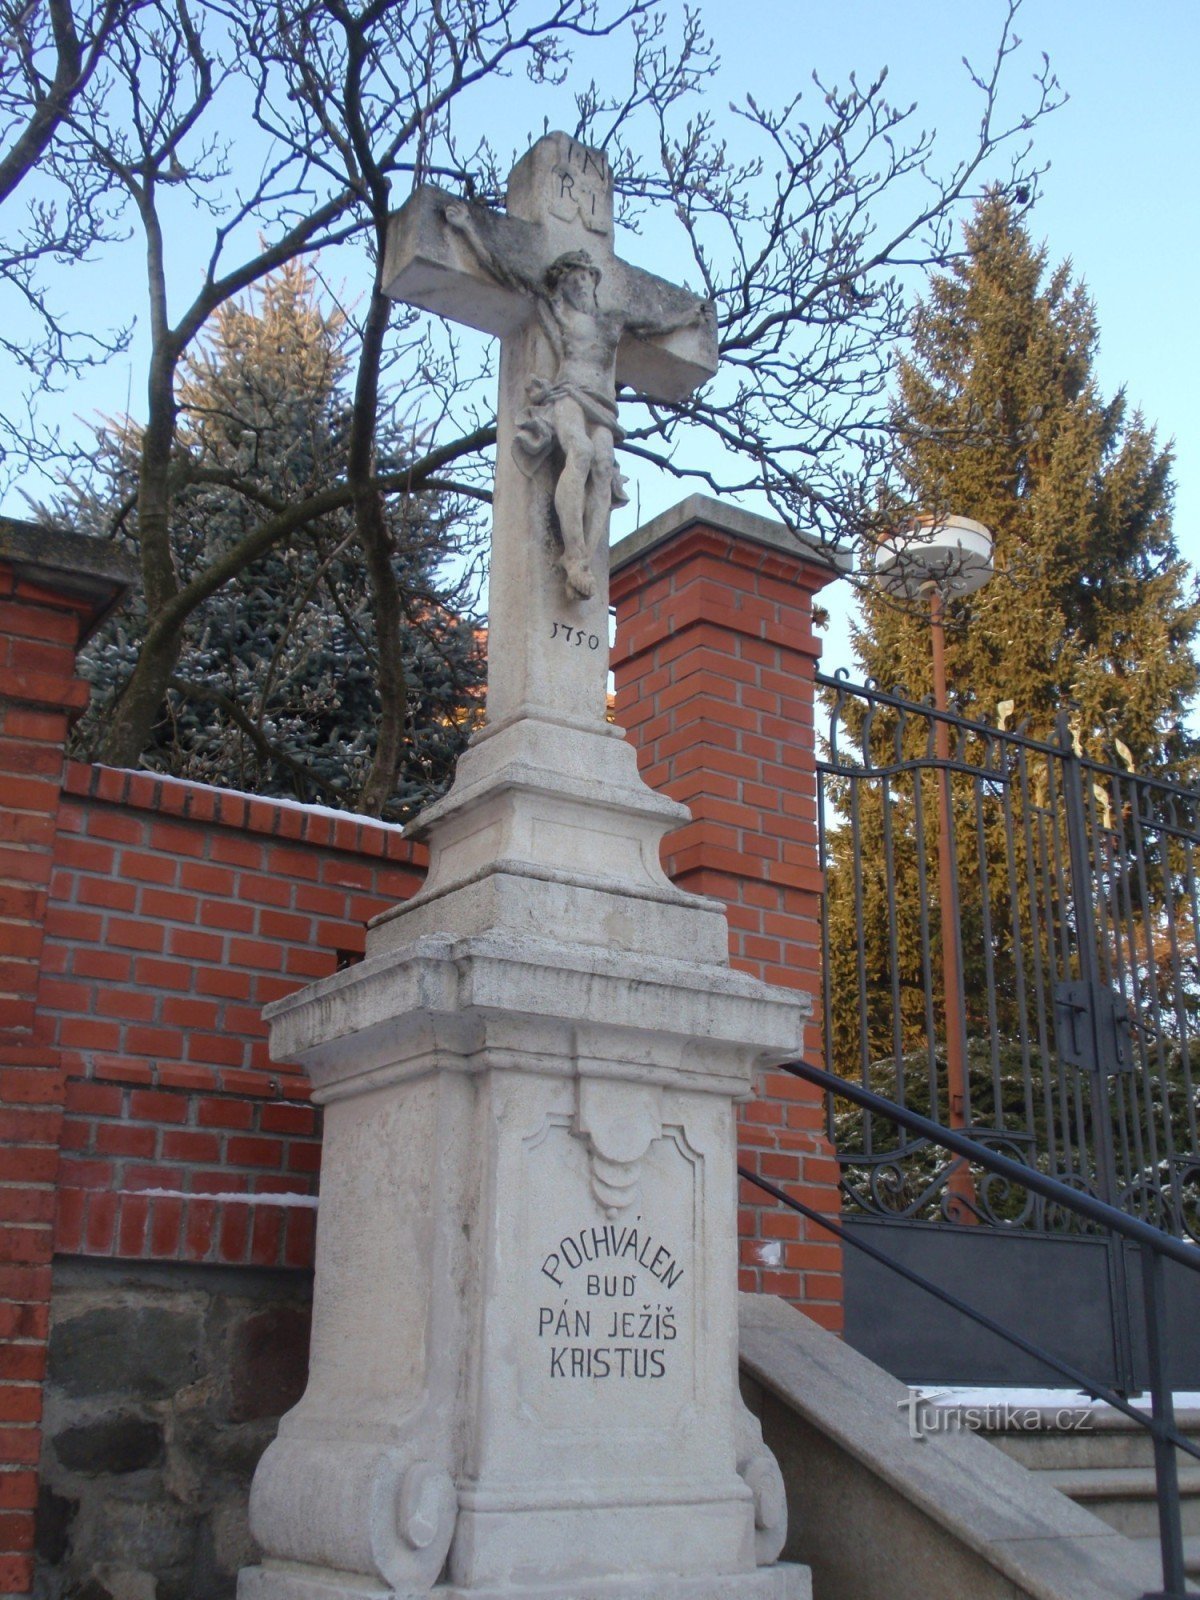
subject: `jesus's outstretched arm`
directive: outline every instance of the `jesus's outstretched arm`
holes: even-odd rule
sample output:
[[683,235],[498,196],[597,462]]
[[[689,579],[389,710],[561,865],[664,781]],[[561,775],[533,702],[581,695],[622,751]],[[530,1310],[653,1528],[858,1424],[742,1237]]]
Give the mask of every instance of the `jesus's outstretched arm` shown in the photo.
[[470,205],[463,201],[451,201],[445,208],[443,213],[446,224],[464,241],[479,264],[493,279],[522,294],[540,299],[544,297],[544,289],[500,257],[489,246],[479,231]]
[[624,321],[625,330],[637,337],[646,338],[662,336],[688,328],[700,326],[710,319],[715,322],[716,312],[714,302],[707,300],[699,300],[690,309],[676,316],[645,319],[631,318]]

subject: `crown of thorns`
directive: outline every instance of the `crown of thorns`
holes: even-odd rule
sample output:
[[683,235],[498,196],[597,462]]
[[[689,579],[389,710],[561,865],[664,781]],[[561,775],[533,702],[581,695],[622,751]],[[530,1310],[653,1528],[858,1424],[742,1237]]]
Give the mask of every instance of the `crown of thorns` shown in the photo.
[[563,254],[550,264],[543,277],[547,287],[553,290],[570,271],[582,269],[588,272],[595,284],[599,282],[601,273],[587,250],[583,249]]

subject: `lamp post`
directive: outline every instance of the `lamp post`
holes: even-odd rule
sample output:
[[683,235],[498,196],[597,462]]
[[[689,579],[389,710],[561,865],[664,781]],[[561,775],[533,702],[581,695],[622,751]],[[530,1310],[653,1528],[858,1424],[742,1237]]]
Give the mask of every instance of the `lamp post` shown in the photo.
[[[927,601],[930,617],[934,699],[934,745],[939,768],[938,797],[938,870],[946,1028],[947,1084],[950,1128],[965,1130],[969,1124],[969,1090],[959,944],[957,880],[952,830],[951,749],[945,664],[945,598],[961,597],[977,591],[992,575],[993,538],[988,528],[965,516],[918,517],[881,546],[875,568],[877,581],[888,594]],[[951,1167],[947,1181],[947,1212],[952,1222],[975,1223],[975,1189],[969,1166],[960,1159]]]

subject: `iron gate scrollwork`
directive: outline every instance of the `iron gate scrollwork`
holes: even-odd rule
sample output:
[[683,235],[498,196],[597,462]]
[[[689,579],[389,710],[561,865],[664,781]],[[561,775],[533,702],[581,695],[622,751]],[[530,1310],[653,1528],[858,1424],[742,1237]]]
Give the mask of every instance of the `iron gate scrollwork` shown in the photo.
[[[1200,1165],[1196,1081],[1200,1068],[1200,966],[1197,949],[1200,794],[1083,756],[1065,716],[1052,743],[1015,730],[961,719],[867,684],[817,675],[830,705],[825,754],[819,762],[818,808],[825,891],[823,919],[825,1067],[1182,1238],[1200,1242]],[[1062,1233],[1080,1224],[1027,1193],[946,1161],[935,1148],[842,1102],[829,1112],[848,1210],[882,1218]],[[948,814],[950,881],[936,849],[940,787]],[[950,729],[950,757],[938,760],[934,730],[939,720]],[[957,974],[958,1005],[946,1004],[945,971]],[[946,963],[941,941],[952,928],[957,960]]]

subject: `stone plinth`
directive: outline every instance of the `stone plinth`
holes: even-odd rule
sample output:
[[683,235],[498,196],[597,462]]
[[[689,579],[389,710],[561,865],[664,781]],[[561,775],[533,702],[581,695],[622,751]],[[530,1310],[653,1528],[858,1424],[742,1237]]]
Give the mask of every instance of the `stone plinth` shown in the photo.
[[429,843],[430,868],[421,894],[375,920],[368,937],[368,953],[397,948],[420,934],[452,927],[458,935],[502,928],[516,935],[651,954],[685,953],[690,960],[726,964],[727,937],[724,911],[719,903],[678,889],[666,877],[659,858],[662,835],[688,820],[688,808],[649,789],[638,775],[636,755],[618,728],[599,723],[589,730],[529,719],[487,729],[460,760],[453,789],[420,817],[413,833]]
[[[593,927],[579,940],[558,934],[563,881],[516,872],[504,873],[531,922],[540,898],[546,913],[538,932],[423,933],[403,943],[404,910],[374,929],[366,961],[274,1007],[273,1051],[305,1064],[326,1114],[311,1370],[307,1395],[285,1420],[255,1479],[251,1524],[269,1559],[242,1579],[241,1600],[314,1600],[339,1595],[500,1595],[786,1597],[805,1593],[800,1569],[766,1568],[784,1537],[781,1485],[736,1389],[734,1106],[762,1061],[798,1050],[805,1002],[712,961],[687,958],[712,939],[712,909],[628,894],[626,912],[638,949],[616,949]],[[478,881],[468,881],[413,909],[418,928],[436,906],[444,924],[476,919]],[[659,916],[669,936],[650,954],[650,924]],[[593,891],[614,916],[618,895],[611,883]]]
[[673,890],[658,867],[658,839],[684,812],[640,785],[631,748],[612,735],[522,723],[480,741],[463,761],[455,787],[427,821],[433,862],[427,891],[371,928],[366,961],[273,1007],[273,1053],[305,1064],[326,1114],[310,1386],[258,1469],[251,1524],[269,1559],[242,1579],[241,1600],[327,1600],[334,1595],[557,1596],[790,1596],[805,1592],[799,1569],[758,1567],[778,1555],[785,1520],[778,1474],[737,1394],[734,1109],[763,1062],[798,1051],[807,1000],[728,969],[723,915],[711,902]]

